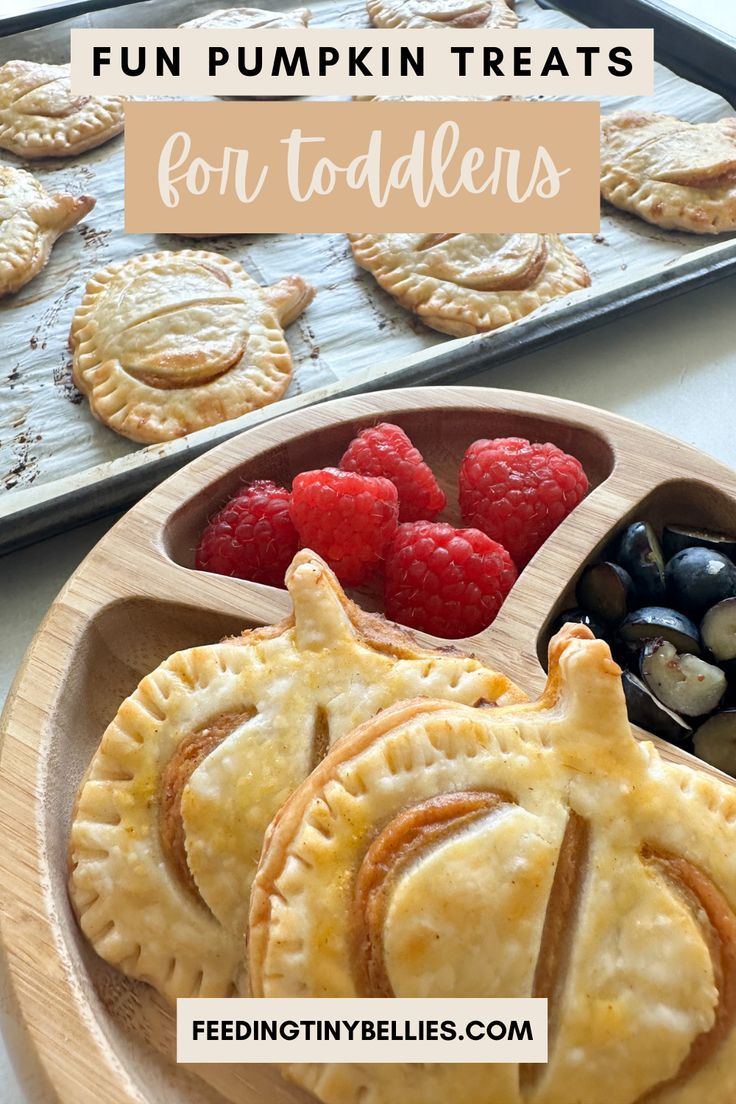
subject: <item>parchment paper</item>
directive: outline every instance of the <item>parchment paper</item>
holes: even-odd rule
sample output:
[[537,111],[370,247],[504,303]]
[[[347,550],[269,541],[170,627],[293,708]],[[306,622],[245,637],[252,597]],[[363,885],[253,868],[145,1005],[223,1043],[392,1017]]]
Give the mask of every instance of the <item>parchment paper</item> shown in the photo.
[[[203,238],[127,235],[123,232],[123,137],[70,161],[39,161],[28,166],[49,190],[66,189],[95,196],[98,202],[90,217],[58,240],[46,270],[17,294],[0,303],[0,516],[53,491],[48,485],[105,464],[107,471],[126,465],[141,448],[98,423],[71,383],[68,335],[71,319],[89,276],[108,264],[148,250],[203,247],[233,256],[258,280],[267,284],[291,272],[300,274],[319,289],[313,303],[287,334],[296,369],[288,397],[313,393],[386,369],[386,364],[452,340],[428,330],[379,289],[372,277],[355,267],[346,239],[340,235],[280,235]],[[710,238],[664,232],[609,208],[604,212],[600,235],[571,235],[568,239],[590,269],[594,286],[585,295],[592,300],[615,285],[662,270],[684,255],[711,245]],[[0,63],[15,58],[62,62],[68,60],[71,26],[171,26],[225,4],[225,0],[152,0],[109,10],[0,40]],[[716,119],[733,112],[724,100],[657,67],[655,95],[645,101],[646,109],[663,111],[695,121]],[[318,0],[310,4],[317,24],[366,26],[362,0],[343,5]],[[541,10],[533,0],[520,0],[516,8],[527,25],[557,27],[574,25],[566,16]],[[635,104],[635,97],[603,101],[604,112]],[[152,461],[177,447],[163,445],[145,449]],[[264,7],[290,7],[284,0],[264,0]],[[1,159],[19,165],[12,155],[0,152]],[[222,436],[234,425],[224,423]],[[268,409],[278,414],[280,403]]]

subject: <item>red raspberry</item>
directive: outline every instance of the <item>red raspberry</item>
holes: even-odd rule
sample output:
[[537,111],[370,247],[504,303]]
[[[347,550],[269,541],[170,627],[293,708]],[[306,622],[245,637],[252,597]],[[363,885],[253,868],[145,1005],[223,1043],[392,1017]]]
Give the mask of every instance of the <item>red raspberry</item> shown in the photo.
[[381,423],[364,430],[350,443],[340,462],[341,468],[372,476],[383,476],[396,485],[399,496],[399,521],[403,522],[425,519],[432,520],[446,506],[446,497],[419,451],[400,427],[389,423]]
[[588,481],[580,462],[551,443],[533,443],[521,438],[501,438],[493,440],[479,439],[467,449],[460,469],[459,496],[463,521],[477,527],[508,549],[520,571],[553,531],[584,497],[588,489]]
[[203,531],[195,555],[195,565],[198,569],[276,586],[283,587],[285,573],[299,546],[298,536],[289,515],[289,491],[269,481],[257,481],[243,488],[214,515]]
[[491,624],[517,577],[517,572],[511,557],[504,548],[477,529],[457,529],[447,524],[420,521],[401,525],[387,552],[385,570],[385,611],[387,616],[408,626],[445,638],[455,638],[474,635]]
[[325,559],[344,585],[357,585],[366,581],[382,561],[386,546],[396,532],[398,516],[398,494],[395,486],[388,479],[367,476],[334,468],[303,472],[293,480],[290,513],[303,545],[311,548]]

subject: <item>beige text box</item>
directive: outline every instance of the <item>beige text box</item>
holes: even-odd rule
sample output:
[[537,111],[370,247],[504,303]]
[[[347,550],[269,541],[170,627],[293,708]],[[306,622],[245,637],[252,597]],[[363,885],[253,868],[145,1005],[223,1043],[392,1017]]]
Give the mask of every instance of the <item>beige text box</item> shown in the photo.
[[471,102],[286,102],[252,103],[133,102],[126,107],[125,191],[126,231],[140,233],[377,232],[596,232],[599,228],[599,108],[595,103]]

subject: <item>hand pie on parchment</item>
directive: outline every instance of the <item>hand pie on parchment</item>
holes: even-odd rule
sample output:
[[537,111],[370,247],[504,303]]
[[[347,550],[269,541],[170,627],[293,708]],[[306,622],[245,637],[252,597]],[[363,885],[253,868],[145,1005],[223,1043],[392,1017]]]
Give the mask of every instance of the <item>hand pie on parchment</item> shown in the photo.
[[693,124],[667,115],[635,111],[624,111],[603,118],[601,126],[601,194],[608,202],[662,228],[710,234],[736,230],[736,118],[724,118],[712,123]]
[[252,895],[250,926],[251,985],[254,996],[547,997],[550,1062],[546,1065],[305,1065],[289,1067],[286,1074],[328,1104],[640,1104],[732,1104],[736,1094],[736,790],[732,785],[662,759],[651,743],[637,743],[629,726],[620,675],[606,644],[581,626],[567,626],[551,643],[549,687],[538,704],[483,711],[439,701],[404,703],[386,711],[340,742],[279,812],[268,832]]
[[43,64],[29,61],[15,60],[0,66],[0,147],[25,159],[72,156],[99,146],[121,132],[124,125],[124,96],[97,97],[72,94],[70,86],[70,66]]
[[402,699],[439,696],[468,704],[521,701],[524,696],[504,677],[463,654],[430,649],[379,616],[366,614],[346,599],[330,569],[306,549],[298,554],[286,575],[295,613],[287,621],[214,645],[177,652],[138,685],[106,731],[81,786],[73,818],[70,843],[70,892],[82,929],[100,955],[127,974],[151,983],[171,1001],[180,996],[222,996],[247,990],[244,952],[250,889],[266,827],[283,801],[307,776],[333,742],[382,709]]
[[590,278],[584,263],[554,234],[348,234],[356,262],[371,273],[382,287],[396,298],[403,307],[416,313],[426,325],[438,331],[461,337],[492,330],[525,316],[548,301],[590,285]]
[[307,26],[313,13],[304,7],[282,12],[256,8],[237,7],[226,9],[219,9],[181,24],[179,28],[231,29],[238,30],[268,28],[293,29]]
[[270,287],[260,287],[235,260],[199,249],[141,255],[99,271],[87,284],[85,296],[72,321],[73,378],[78,389],[87,395],[93,415],[117,432],[138,442],[167,441],[241,415],[281,398],[292,376],[292,362],[283,329],[299,316],[314,296],[314,289],[297,276],[289,276]]
[[85,217],[95,207],[95,199],[84,195],[77,197],[64,192],[49,194],[29,172],[6,165],[0,167],[0,297],[12,294],[35,277],[47,263],[53,246],[58,237]]
[[504,0],[367,0],[366,7],[370,20],[375,26],[383,28],[483,28],[488,29],[513,28],[517,26],[518,18],[515,13]]

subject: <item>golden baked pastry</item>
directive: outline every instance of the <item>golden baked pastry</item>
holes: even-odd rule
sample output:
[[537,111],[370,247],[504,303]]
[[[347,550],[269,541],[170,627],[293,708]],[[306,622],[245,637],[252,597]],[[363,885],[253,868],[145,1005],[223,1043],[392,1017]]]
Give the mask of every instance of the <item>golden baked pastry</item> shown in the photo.
[[65,192],[50,194],[29,172],[6,165],[0,167],[0,297],[12,294],[35,277],[47,263],[53,246],[58,237],[86,216],[96,206],[93,197],[83,195],[77,197]]
[[71,898],[83,931],[101,956],[131,976],[150,982],[171,1000],[186,995],[222,995],[245,991],[244,942],[250,889],[266,827],[281,803],[323,757],[331,743],[383,708],[404,697],[439,696],[467,703],[524,700],[509,680],[459,652],[430,650],[379,616],[364,613],[346,599],[330,569],[306,549],[297,555],[286,577],[295,612],[290,620],[217,644],[178,652],[140,682],[106,731],[80,788],[70,837]]
[[516,14],[505,0],[367,0],[366,7],[371,22],[380,28],[482,28],[491,29],[516,27],[518,22]]
[[219,9],[181,24],[180,28],[237,29],[235,30],[270,28],[300,28],[308,25],[312,14],[310,10],[305,8],[297,8],[290,11],[274,11],[258,8],[237,7],[226,9]]
[[371,273],[382,287],[396,298],[403,307],[416,313],[426,325],[438,331],[460,337],[493,330],[528,314],[548,301],[590,285],[590,278],[584,263],[554,234],[348,234],[356,262]]
[[124,96],[110,96],[98,97],[72,94],[70,86],[70,66],[43,64],[29,61],[15,60],[0,66],[0,147],[10,151],[25,159],[51,157],[69,157],[97,147],[120,133],[124,124]]
[[290,276],[267,288],[260,287],[235,260],[201,249],[140,255],[102,270],[89,280],[84,297],[72,320],[73,382],[88,398],[93,415],[117,432],[138,442],[167,441],[241,415],[279,399],[291,381],[292,361],[282,330],[301,314],[316,292],[299,277]]
[[671,116],[641,111],[625,111],[604,117],[601,124],[601,194],[613,205],[663,228],[713,234],[736,230],[736,118],[730,117],[711,123],[693,124]]
[[630,730],[620,676],[607,645],[581,626],[568,626],[552,641],[549,686],[537,705],[483,711],[439,701],[400,703],[341,741],[278,813],[268,835],[253,888],[250,923],[250,976],[255,996],[547,997],[550,1062],[546,1065],[292,1065],[287,1074],[328,1104],[441,1104],[449,1100],[499,1104],[732,1104],[736,1090],[736,787],[689,768],[664,761],[650,742],[638,743]]

